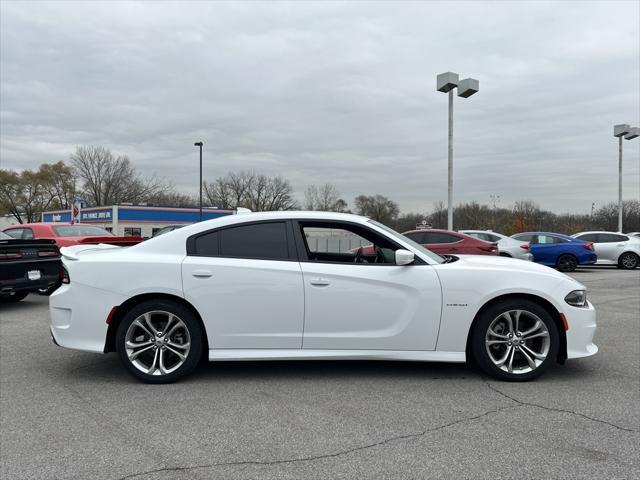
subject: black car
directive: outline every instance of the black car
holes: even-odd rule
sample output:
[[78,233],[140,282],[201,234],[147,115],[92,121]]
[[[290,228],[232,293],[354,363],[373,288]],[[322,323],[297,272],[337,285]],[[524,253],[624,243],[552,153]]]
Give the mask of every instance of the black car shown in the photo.
[[0,231],[0,302],[16,302],[22,300],[31,292],[37,292],[43,294],[49,294],[61,284],[62,266],[59,250],[54,240],[44,239],[35,239],[31,240],[15,239],[5,234]]

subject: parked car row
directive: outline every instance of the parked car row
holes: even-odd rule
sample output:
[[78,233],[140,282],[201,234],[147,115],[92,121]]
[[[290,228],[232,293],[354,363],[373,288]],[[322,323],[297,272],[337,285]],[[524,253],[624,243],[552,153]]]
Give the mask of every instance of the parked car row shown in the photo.
[[100,244],[108,244],[120,246],[130,246],[141,242],[142,238],[134,236],[116,236],[104,229],[93,225],[61,223],[32,223],[9,226],[0,235],[0,302],[16,302],[22,300],[30,293],[35,292],[46,295],[54,291],[61,283],[63,272],[60,257],[59,248],[77,245]]

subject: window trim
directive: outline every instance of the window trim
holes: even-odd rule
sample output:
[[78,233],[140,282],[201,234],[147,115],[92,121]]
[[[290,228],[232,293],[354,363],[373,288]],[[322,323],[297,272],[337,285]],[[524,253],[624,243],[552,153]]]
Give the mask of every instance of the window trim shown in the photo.
[[[323,220],[315,218],[296,218],[291,221],[296,248],[298,255],[298,261],[303,263],[339,265],[398,267],[395,263],[365,263],[341,262],[317,260],[310,259],[308,247],[302,231],[302,223],[329,224],[347,227],[354,227],[366,230],[377,236],[381,236],[398,249],[408,250],[408,249],[389,237],[363,224],[340,220]],[[429,265],[413,252],[414,254],[414,263],[402,267],[417,265]],[[330,228],[328,227],[317,227],[320,228]]]
[[[214,228],[194,234],[187,238],[186,245],[186,255],[192,257],[215,258],[225,258],[249,260],[272,261],[298,261],[298,256],[294,244],[292,228],[288,219],[272,219],[270,220],[263,220],[247,222],[241,222]],[[248,226],[264,224],[272,224],[274,223],[284,223],[285,227],[288,258],[252,257],[223,255],[219,253],[217,255],[203,254],[197,254],[195,247],[197,238],[209,234],[222,232],[224,230]],[[219,234],[218,239],[218,252],[220,252],[220,245],[221,237]]]

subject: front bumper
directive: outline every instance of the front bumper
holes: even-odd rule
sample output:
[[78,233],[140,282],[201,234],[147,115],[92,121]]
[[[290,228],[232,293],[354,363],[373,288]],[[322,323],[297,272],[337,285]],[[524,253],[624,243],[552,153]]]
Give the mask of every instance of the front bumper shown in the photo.
[[595,309],[591,303],[587,301],[588,307],[572,307],[567,305],[563,313],[566,317],[569,329],[566,333],[567,345],[567,359],[588,357],[598,353],[598,348],[593,342],[593,338],[597,328],[596,319],[596,313]]

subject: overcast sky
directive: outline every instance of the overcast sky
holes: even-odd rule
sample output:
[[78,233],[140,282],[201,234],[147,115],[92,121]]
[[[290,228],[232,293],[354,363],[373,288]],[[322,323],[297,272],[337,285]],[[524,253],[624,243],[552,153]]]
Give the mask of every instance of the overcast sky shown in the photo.
[[[107,145],[115,154],[128,155],[140,171],[165,177],[183,191],[197,191],[197,151],[192,142],[203,140],[206,180],[233,170],[248,169],[289,178],[301,200],[307,185],[333,182],[351,206],[356,194],[385,194],[398,202],[403,211],[428,211],[447,194],[447,96],[435,90],[436,74],[451,70],[480,80],[480,92],[467,99],[455,97],[454,135],[455,201],[489,202],[489,195],[501,195],[500,206],[530,198],[549,210],[588,212],[592,206],[617,200],[617,140],[612,136],[614,123],[640,124],[640,1],[575,2],[364,2],[342,3],[85,2],[1,1],[1,133],[0,158],[2,168],[36,168],[40,163],[66,160],[77,144]],[[640,139],[625,142],[625,198],[640,197]]]

